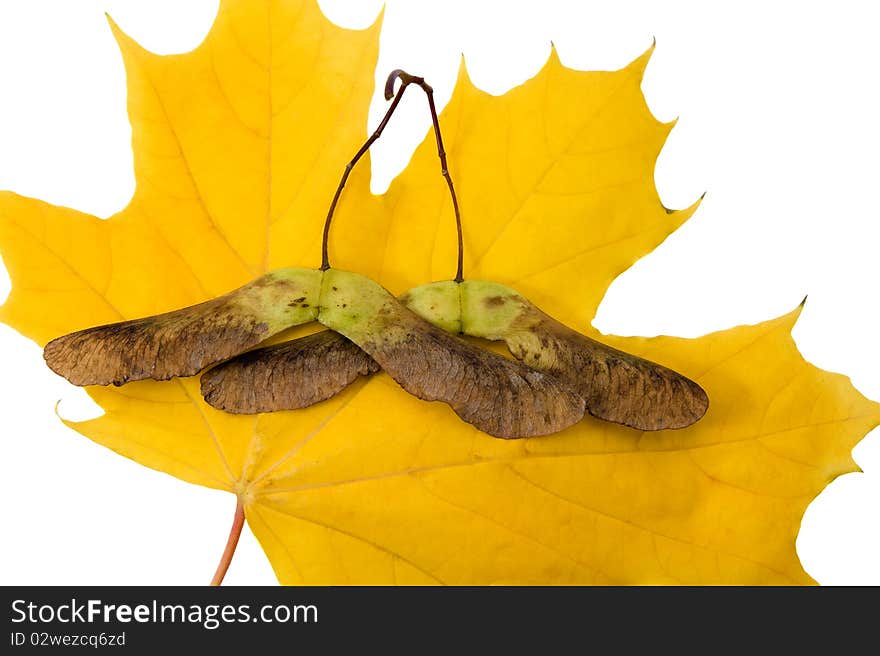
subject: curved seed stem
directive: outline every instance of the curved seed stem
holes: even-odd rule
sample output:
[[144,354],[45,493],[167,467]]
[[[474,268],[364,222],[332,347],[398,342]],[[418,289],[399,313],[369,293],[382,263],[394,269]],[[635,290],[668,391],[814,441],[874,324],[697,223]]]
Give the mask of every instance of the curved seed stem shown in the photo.
[[448,171],[448,166],[433,96],[433,89],[423,81],[419,84],[426,94],[436,139],[441,168],[441,173],[445,179],[450,193],[455,215],[458,243],[457,266],[455,282],[461,283],[463,279],[463,245],[462,226],[459,206],[451,177]]
[[[400,69],[396,69],[388,75],[384,90],[385,99],[390,100],[393,96],[394,100],[376,130],[358,151],[354,157],[346,166],[333,198],[325,221],[322,242],[322,271],[330,268],[328,253],[328,242],[330,226],[334,212],[343,188],[353,167],[381,135],[401,100],[406,88],[412,83],[420,87],[426,94],[436,140],[441,167],[441,173],[445,179],[451,195],[456,222],[458,246],[457,265],[455,282],[463,282],[463,245],[462,226],[459,206],[451,177],[448,171],[448,166],[433,95],[433,88],[425,82],[424,78],[411,75]],[[394,93],[394,85],[399,78],[401,85],[396,95]]]
[[[322,245],[322,261],[321,270],[325,271],[330,268],[328,253],[328,243],[330,227],[335,209],[342,191],[354,166],[370,147],[381,135],[401,100],[408,84],[403,84],[399,90],[395,98],[376,130],[361,147],[350,162],[346,165],[340,182],[337,188],[328,211],[323,230]],[[388,86],[386,83],[386,100],[390,98],[388,94]]]
[[212,586],[220,586],[228,569],[237,546],[243,526],[245,517],[243,506],[240,498],[238,498],[236,506],[234,518],[230,531],[226,546],[219,562],[215,573],[210,584]]
[[441,173],[445,179],[449,189],[452,201],[456,222],[458,244],[457,267],[455,281],[459,283],[463,281],[463,245],[462,226],[459,206],[453,183],[449,173],[447,161],[433,95],[433,88],[425,82],[424,78],[411,75],[400,69],[395,69],[389,76],[386,82],[385,91],[386,100],[391,97],[395,81],[399,78],[402,83],[401,90],[410,84],[415,84],[423,89],[426,95],[437,145],[438,155],[441,166]]

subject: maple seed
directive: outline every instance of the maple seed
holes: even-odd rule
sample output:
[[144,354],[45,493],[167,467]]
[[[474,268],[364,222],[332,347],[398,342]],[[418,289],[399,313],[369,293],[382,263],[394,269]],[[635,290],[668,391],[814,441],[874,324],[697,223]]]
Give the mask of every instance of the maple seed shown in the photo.
[[[412,311],[439,329],[492,340],[503,340],[517,359],[557,380],[583,400],[582,418],[584,412],[601,419],[646,431],[684,428],[699,420],[708,409],[708,396],[697,383],[674,371],[656,363],[610,347],[574,331],[546,314],[512,289],[497,283],[478,281],[445,281],[421,286],[409,291],[400,300]],[[295,366],[279,359],[270,362],[259,353],[276,348],[259,349],[221,366],[235,369],[240,359],[247,358],[272,371],[242,370],[234,383],[242,388],[242,393],[282,399],[286,388],[307,389],[318,386],[341,361],[354,358],[357,347],[340,336],[329,333],[317,344],[304,343],[307,337],[287,343],[299,359],[310,363],[311,367]],[[227,393],[221,389],[231,383],[215,378],[212,382],[213,394]],[[353,375],[350,381],[331,394],[329,387],[322,387],[323,393],[315,402],[329,398],[355,379]],[[282,405],[272,409],[292,409],[306,405]],[[401,384],[422,399],[424,394]]]
[[[595,417],[646,431],[684,428],[699,420],[708,409],[709,401],[705,391],[695,382],[659,364],[613,348],[584,336],[552,318],[515,291],[501,284],[479,281],[467,281],[461,285],[461,321],[465,334],[492,340],[503,340],[516,358],[552,375],[572,386],[584,399],[587,411]],[[424,287],[409,292],[415,304],[424,292]]]
[[314,320],[318,309],[302,303],[288,303],[289,298],[317,299],[320,288],[320,272],[290,267],[269,273],[226,295],[189,307],[149,317],[89,328],[54,339],[44,348],[44,359],[50,368],[76,385],[118,385],[144,379],[167,380],[173,377],[194,375],[207,366],[223,361],[257,345],[287,327]]
[[[160,315],[88,329],[52,340],[43,353],[50,367],[76,384],[118,384],[145,378],[164,379],[195,374],[204,367],[240,354],[283,329],[315,319],[352,340],[408,391],[421,399],[442,401],[450,405],[458,415],[484,432],[507,439],[553,433],[575,423],[583,413],[583,400],[560,381],[476,347],[446,333],[409,311],[384,288],[362,275],[332,269],[321,271],[289,267],[266,275],[226,295],[198,305]],[[209,375],[204,388],[210,404],[236,412],[254,412],[287,404],[295,408],[324,397],[354,379],[352,372],[370,371],[364,359],[349,361],[349,371],[327,371],[309,381],[321,384],[311,392],[295,389],[296,368],[312,367],[318,356],[277,359],[258,352],[232,370],[228,380],[223,370]],[[292,391],[279,392],[276,385],[263,389],[252,386],[255,375],[294,385]],[[241,374],[247,374],[252,382],[250,391]]]
[[628,353],[611,348],[574,331],[534,308],[534,313],[540,313],[544,318],[531,328],[529,337],[511,336],[506,340],[508,345],[519,344],[518,358],[525,361],[540,361],[542,366],[535,367],[544,370],[571,385],[583,397],[588,413],[598,418],[645,431],[685,428],[702,418],[708,409],[709,402],[707,394],[698,384],[684,376],[663,366]]
[[334,331],[323,331],[306,337],[251,351],[206,371],[201,378],[201,392],[207,402],[214,407],[231,413],[246,414],[303,408],[332,397],[354,382],[357,378],[377,372],[380,368],[374,360],[355,344]]
[[356,274],[331,269],[325,273],[322,292],[321,322],[347,337],[362,348],[405,390],[421,399],[447,403],[462,419],[488,434],[503,438],[515,438],[549,434],[563,429],[579,421],[584,411],[583,400],[564,383],[524,365],[478,348],[432,325],[409,310],[377,283]]

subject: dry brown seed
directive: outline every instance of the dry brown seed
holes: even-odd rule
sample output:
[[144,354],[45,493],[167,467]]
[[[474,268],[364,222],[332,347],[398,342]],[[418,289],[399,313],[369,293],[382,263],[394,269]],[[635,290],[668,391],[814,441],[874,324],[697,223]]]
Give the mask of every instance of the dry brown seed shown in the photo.
[[595,417],[646,431],[684,428],[699,420],[708,409],[708,396],[698,384],[683,375],[656,363],[613,348],[589,338],[565,326],[529,303],[519,330],[514,331],[505,341],[515,357],[562,380],[573,387],[584,399],[587,412]]
[[237,414],[246,414],[303,408],[333,396],[355,381],[358,376],[372,374],[380,369],[379,365],[354,343],[334,331],[323,331],[305,337],[248,352],[215,367],[204,373],[201,378],[201,390],[206,402],[218,409]]
[[423,400],[446,402],[463,420],[496,437],[513,438],[543,435],[559,431],[578,421],[584,413],[583,400],[564,383],[515,361],[478,348],[432,325],[411,311],[377,283],[356,274],[331,269],[326,272],[322,290],[322,308],[319,320],[350,339],[370,355],[405,390]]
[[145,379],[166,380],[173,377],[193,375],[205,367],[231,357],[253,347],[288,326],[313,319],[318,312],[288,299],[314,297],[319,293],[320,273],[312,270],[290,268],[269,273],[226,295],[189,307],[149,317],[90,328],[54,339],[44,348],[44,358],[51,369],[77,385],[121,385],[127,382]]
[[[491,435],[504,438],[517,438],[555,433],[579,421],[584,412],[584,402],[574,391],[554,378],[516,362],[478,348],[435,327],[412,315],[414,321],[401,317],[399,332],[364,345],[364,349],[408,392],[424,400],[446,402],[465,421]],[[402,307],[402,316],[411,314]]]

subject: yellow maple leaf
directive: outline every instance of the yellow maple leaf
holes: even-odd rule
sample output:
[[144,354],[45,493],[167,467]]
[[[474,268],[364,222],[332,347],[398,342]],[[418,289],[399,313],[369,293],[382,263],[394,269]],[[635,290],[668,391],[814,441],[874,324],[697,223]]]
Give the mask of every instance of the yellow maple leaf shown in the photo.
[[[712,401],[707,417],[688,429],[645,434],[588,418],[556,436],[511,441],[495,440],[459,420],[447,406],[412,399],[383,373],[307,410],[251,416],[225,415],[202,402],[196,378],[88,389],[105,414],[72,427],[129,458],[191,482],[238,494],[247,517],[282,583],[810,583],[795,554],[795,539],[806,504],[835,476],[855,469],[850,448],[880,420],[880,406],[860,396],[845,377],[820,370],[802,360],[789,333],[800,310],[779,318],[694,339],[601,337],[602,342],[667,364],[702,384]],[[225,1],[204,44],[184,55],[158,56],[146,51],[113,27],[125,59],[137,189],[128,207],[107,221],[4,191],[0,196],[0,250],[14,283],[1,319],[38,342],[96,324],[139,317],[207,300],[281,266],[318,266],[323,218],[341,169],[364,139],[378,44],[378,25],[360,32],[337,28],[322,16],[314,0]],[[653,182],[653,165],[671,127],[652,118],[639,88],[650,51],[619,72],[581,72],[562,67],[554,52],[537,77],[497,98],[474,88],[463,71],[441,119],[465,219],[465,275],[510,284],[562,322],[596,338],[590,322],[609,283],[690,217],[697,207],[671,212],[660,204]],[[429,136],[384,196],[370,195],[368,159],[353,171],[335,222],[331,253],[334,265],[371,276],[395,293],[453,275],[456,243],[449,199],[438,177],[433,138]]]

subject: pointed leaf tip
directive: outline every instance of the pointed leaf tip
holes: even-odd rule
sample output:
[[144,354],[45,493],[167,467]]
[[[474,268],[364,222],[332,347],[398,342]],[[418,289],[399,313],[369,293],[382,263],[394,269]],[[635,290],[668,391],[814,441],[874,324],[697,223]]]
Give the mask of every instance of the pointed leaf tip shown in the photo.
[[637,75],[640,81],[641,80],[648,64],[655,49],[656,44],[656,40],[655,38],[651,45],[640,55],[623,68],[624,70],[631,71]]
[[120,35],[126,36],[118,24],[114,19],[109,12],[105,11],[104,14],[106,20],[115,36]]
[[691,205],[680,209],[671,209],[663,205],[663,207],[667,214],[674,215],[681,215],[681,222],[680,224],[692,217],[703,201],[706,192],[703,192]]
[[802,300],[798,303],[796,307],[781,317],[785,319],[789,326],[789,332],[793,328],[800,316],[806,303],[807,298],[805,295]]
[[805,305],[808,296],[804,296],[802,300],[791,310],[780,316],[779,319],[785,320],[789,327],[789,332],[793,328],[801,314]]
[[128,49],[135,48],[145,53],[149,52],[141,46],[136,40],[125,32],[107,11],[105,17],[110,27],[113,36],[118,46],[123,53]]
[[375,17],[373,21],[364,29],[368,31],[374,31],[380,34],[384,21],[385,13],[387,5],[383,3],[380,8]]
[[473,83],[467,67],[465,54],[462,50],[460,54],[460,59],[456,82],[453,89],[453,93],[461,86],[462,88],[466,87],[474,89],[476,88]]
[[551,39],[550,44],[550,49],[547,60],[545,64],[544,68],[555,67],[559,67],[563,66],[560,59],[559,54],[554,42]]

